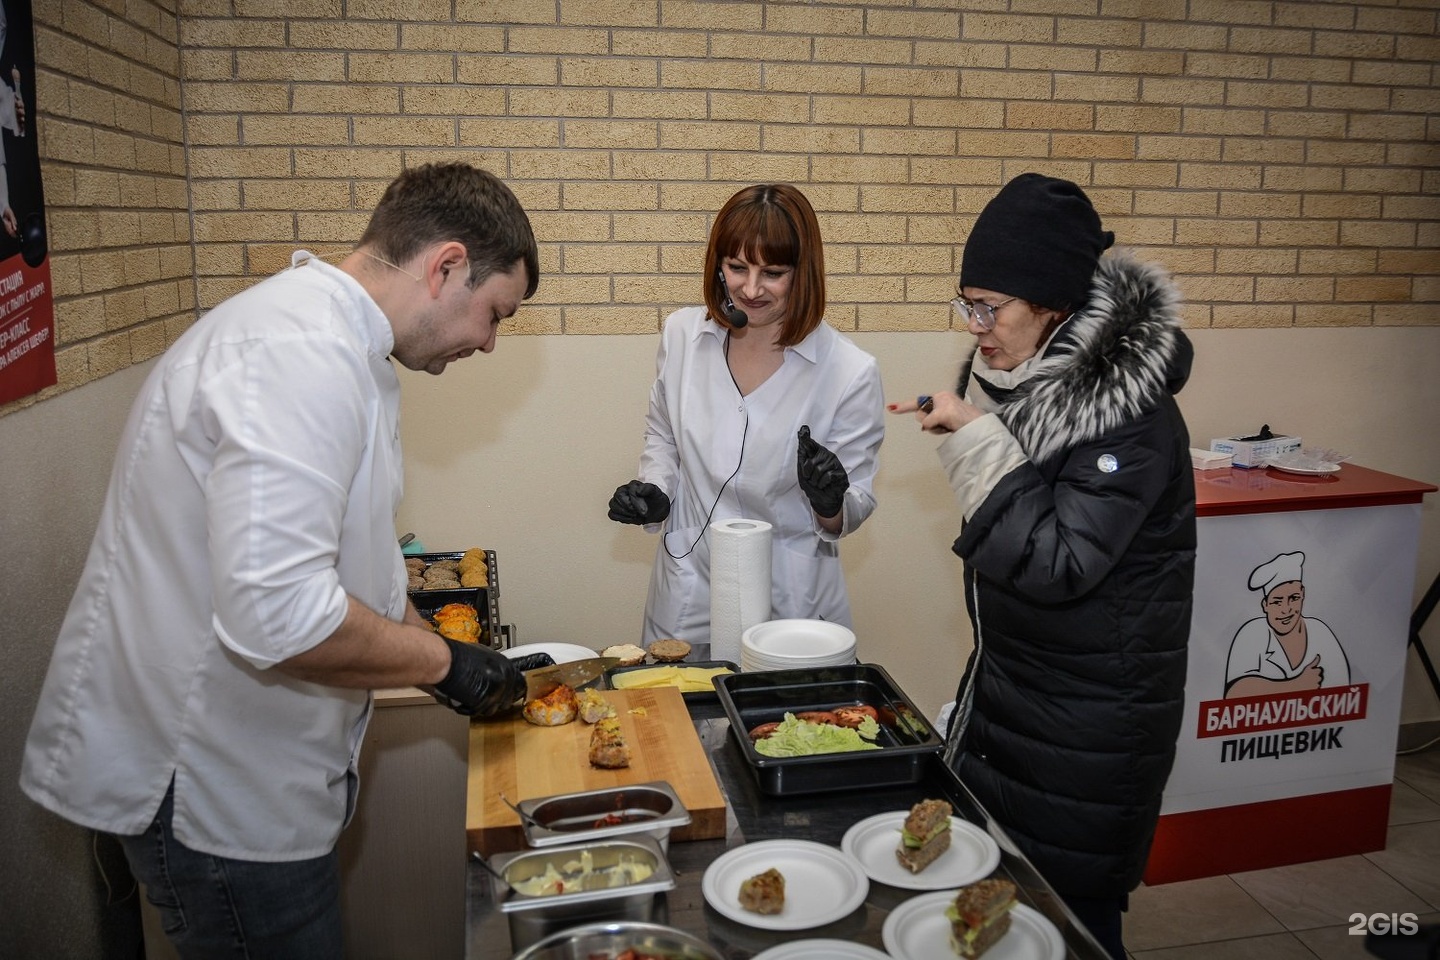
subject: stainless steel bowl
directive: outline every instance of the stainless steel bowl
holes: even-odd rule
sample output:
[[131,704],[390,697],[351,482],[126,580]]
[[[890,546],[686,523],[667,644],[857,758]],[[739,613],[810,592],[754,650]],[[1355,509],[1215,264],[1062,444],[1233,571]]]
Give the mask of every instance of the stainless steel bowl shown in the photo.
[[611,960],[629,949],[668,960],[724,960],[723,955],[704,941],[679,929],[654,923],[624,921],[583,925],[558,932],[539,941],[515,955],[511,960]]

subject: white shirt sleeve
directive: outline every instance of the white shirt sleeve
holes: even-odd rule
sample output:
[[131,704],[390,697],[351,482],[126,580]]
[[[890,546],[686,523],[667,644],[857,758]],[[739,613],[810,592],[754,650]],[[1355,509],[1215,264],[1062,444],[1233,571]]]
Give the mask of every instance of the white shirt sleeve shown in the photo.
[[215,628],[224,643],[258,667],[266,667],[310,649],[340,628],[348,606],[337,572],[339,546],[350,484],[363,458],[367,440],[368,374],[349,351],[328,349],[322,340],[251,343],[238,349],[244,356],[227,365],[211,391],[202,388],[203,418],[219,439],[206,485]]
[[946,435],[938,447],[937,452],[963,516],[968,521],[1003,476],[1028,460],[1022,448],[995,414],[987,414],[972,421],[953,433]]

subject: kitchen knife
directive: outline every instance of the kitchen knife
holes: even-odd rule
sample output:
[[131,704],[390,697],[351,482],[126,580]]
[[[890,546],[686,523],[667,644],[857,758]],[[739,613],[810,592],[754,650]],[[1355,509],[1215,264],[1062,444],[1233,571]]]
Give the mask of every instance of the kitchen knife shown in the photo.
[[596,657],[547,666],[525,672],[527,701],[544,696],[563,684],[576,689],[600,677],[607,671],[620,663],[620,657]]

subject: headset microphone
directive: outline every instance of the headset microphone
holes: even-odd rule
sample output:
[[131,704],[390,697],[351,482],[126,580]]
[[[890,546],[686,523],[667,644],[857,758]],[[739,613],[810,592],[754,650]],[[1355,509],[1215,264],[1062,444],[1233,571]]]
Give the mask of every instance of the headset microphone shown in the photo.
[[717,271],[717,276],[720,281],[724,295],[722,306],[722,312],[726,321],[734,328],[738,329],[743,328],[748,324],[748,316],[734,304],[722,271]]

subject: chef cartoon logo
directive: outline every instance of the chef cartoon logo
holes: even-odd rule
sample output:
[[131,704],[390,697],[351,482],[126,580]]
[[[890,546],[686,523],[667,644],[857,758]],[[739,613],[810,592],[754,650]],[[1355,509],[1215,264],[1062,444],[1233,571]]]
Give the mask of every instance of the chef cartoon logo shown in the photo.
[[1322,620],[1304,616],[1305,590],[1303,579],[1304,553],[1299,551],[1279,555],[1251,571],[1248,588],[1260,594],[1263,615],[1243,624],[1232,641],[1227,665],[1224,697],[1228,699],[1290,692],[1301,693],[1324,687],[1349,686],[1350,674],[1348,659],[1336,636]]
[[1199,738],[1222,737],[1221,763],[1342,749],[1344,723],[1366,718],[1369,684],[1352,682],[1350,662],[1336,635],[1321,619],[1305,615],[1304,553],[1297,551],[1280,554],[1251,570],[1246,586],[1259,599],[1260,615],[1244,621],[1230,641],[1222,698],[1201,702],[1197,734]]

